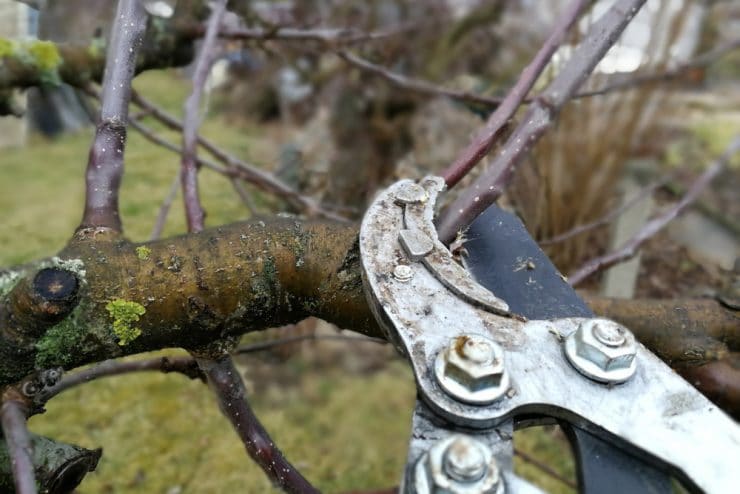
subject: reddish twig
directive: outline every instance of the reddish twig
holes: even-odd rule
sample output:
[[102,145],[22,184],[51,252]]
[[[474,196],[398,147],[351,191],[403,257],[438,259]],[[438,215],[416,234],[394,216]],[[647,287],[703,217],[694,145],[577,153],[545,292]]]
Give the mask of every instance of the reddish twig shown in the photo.
[[621,214],[646,198],[652,195],[654,191],[667,183],[668,179],[663,179],[652,183],[642,189],[637,193],[618,207],[610,211],[606,214],[595,221],[579,225],[567,231],[547,239],[539,240],[539,244],[543,246],[559,243],[597,228],[607,225],[620,216]]
[[188,229],[189,233],[203,231],[205,214],[201,204],[198,191],[197,138],[198,128],[200,124],[200,112],[201,100],[207,78],[216,56],[216,44],[218,31],[224,14],[226,10],[226,0],[218,0],[212,3],[212,9],[207,28],[196,63],[193,79],[193,89],[184,106],[183,148],[181,170],[181,182]]
[[86,174],[86,194],[84,214],[79,229],[88,228],[107,228],[119,233],[122,229],[118,205],[118,195],[124,167],[124,153],[131,83],[135,69],[138,50],[144,35],[146,20],[146,13],[141,2],[137,0],[120,0],[118,6],[111,36],[111,43],[107,57],[102,90],[100,119],[90,151]]
[[484,128],[474,139],[458,156],[455,161],[441,174],[449,188],[456,184],[488,153],[494,141],[513,116],[540,75],[547,65],[555,52],[559,48],[572,25],[576,22],[587,3],[585,0],[574,0],[556,22],[554,29],[530,63],[525,67],[516,83],[509,91],[505,98],[489,118]]
[[684,195],[675,205],[651,220],[631,238],[614,251],[589,261],[569,276],[568,280],[571,285],[575,286],[590,276],[600,271],[631,258],[638,252],[642,244],[660,231],[671,221],[678,216],[697,199],[699,195],[725,167],[734,154],[740,152],[740,136],[737,136],[724,153],[701,174]]
[[340,51],[336,53],[340,58],[349,64],[364,71],[378,76],[390,82],[397,87],[423,94],[446,97],[456,100],[486,105],[495,107],[502,103],[504,98],[488,97],[465,91],[460,91],[437,86],[427,81],[413,78],[392,71],[382,66],[373,63],[352,53],[345,51]]
[[28,406],[22,400],[11,397],[3,400],[0,410],[0,421],[11,462],[16,494],[36,494],[37,490],[33,460],[33,449],[27,426],[27,419],[29,412]]
[[216,395],[222,412],[230,421],[240,437],[249,455],[263,470],[274,483],[288,493],[318,493],[319,491],[315,488],[288,462],[269,436],[267,432],[261,424],[246,400],[246,391],[241,377],[230,356],[224,355],[215,359],[196,357],[198,364],[207,377],[210,386]]
[[[487,171],[476,179],[444,212],[438,222],[439,239],[448,244],[460,229],[464,228],[499,197],[509,182],[516,167],[555,120],[559,111],[586,79],[643,4],[646,0],[618,0],[600,19],[591,26],[586,36],[579,44],[563,68],[548,86],[529,107],[523,118]],[[495,136],[490,133],[496,129],[488,125],[486,131],[470,145],[444,175],[445,179],[454,183],[461,174],[461,170],[468,170],[470,162],[475,163],[487,153]],[[564,17],[557,24],[569,20]]]
[[[224,150],[208,139],[202,136],[197,136],[198,143],[217,160],[225,165],[225,169],[216,166],[215,170],[232,177],[237,177],[256,186],[260,189],[284,199],[308,216],[318,216],[338,221],[347,222],[346,218],[322,207],[313,200],[299,193],[273,175],[253,165],[247,163]],[[149,111],[151,116],[172,130],[182,131],[183,125],[179,120],[157,106],[134,91],[132,95],[132,102],[141,108]],[[201,165],[208,160],[197,157]],[[159,144],[165,141],[159,139]],[[169,148],[169,144],[164,146]]]

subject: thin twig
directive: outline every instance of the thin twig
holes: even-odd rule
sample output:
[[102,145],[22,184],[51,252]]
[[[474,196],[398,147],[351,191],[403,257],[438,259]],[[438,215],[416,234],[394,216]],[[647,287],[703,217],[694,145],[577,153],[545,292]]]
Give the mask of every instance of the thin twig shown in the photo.
[[[169,212],[180,188],[180,175],[179,170],[172,182],[169,190],[161,205],[157,215],[157,217],[150,236],[150,240],[156,240],[160,238],[164,229]],[[134,126],[135,119],[132,119],[132,126]],[[134,127],[139,130],[138,126]]]
[[484,128],[474,139],[458,156],[455,160],[442,174],[448,187],[452,187],[460,181],[473,167],[477,165],[488,152],[501,131],[509,122],[542,72],[548,64],[553,55],[563,42],[572,25],[576,22],[588,2],[584,0],[573,0],[558,19],[552,32],[530,63],[525,67],[516,83],[509,91],[505,98],[489,118]]
[[668,183],[668,179],[663,179],[654,182],[643,188],[618,207],[610,211],[595,221],[579,225],[567,231],[547,239],[540,240],[539,244],[543,246],[559,243],[597,228],[607,225],[613,221],[626,211],[646,198],[652,195],[654,191]]
[[206,81],[216,56],[217,36],[221,21],[226,10],[227,0],[217,0],[211,4],[212,11],[209,19],[207,28],[196,63],[193,79],[193,89],[184,106],[183,148],[181,170],[181,180],[188,232],[199,232],[203,230],[205,214],[200,201],[198,189],[197,140],[198,129],[201,121],[201,101]]
[[328,28],[306,29],[283,27],[276,27],[272,29],[253,28],[235,29],[222,29],[218,34],[220,38],[238,40],[257,40],[261,41],[274,40],[303,42],[312,41],[335,45],[349,45],[386,39],[418,28],[418,26],[409,24],[374,32],[366,32],[351,28]]
[[101,97],[100,121],[97,126],[95,137],[90,151],[86,175],[86,194],[84,214],[79,229],[95,227],[110,229],[117,232],[122,230],[118,204],[118,194],[123,173],[126,130],[131,83],[134,74],[138,50],[144,35],[146,20],[146,13],[140,0],[120,0],[118,6],[111,36],[111,43],[107,58]]
[[104,377],[108,377],[137,372],[157,371],[164,373],[178,373],[193,379],[206,380],[192,357],[182,357],[164,356],[160,357],[140,360],[124,361],[114,359],[105,361],[85,369],[64,375],[58,383],[44,390],[39,398],[42,403],[73,387]]
[[557,480],[569,487],[573,489],[577,489],[577,485],[571,480],[566,478],[547,465],[525,452],[518,448],[514,448],[514,454],[552,478]]
[[[516,167],[555,120],[559,111],[586,79],[617,39],[646,0],[617,0],[605,14],[591,26],[586,36],[575,49],[571,57],[549,85],[529,107],[522,120],[486,172],[477,178],[444,212],[438,221],[438,231],[441,241],[448,243],[455,237],[458,231],[468,226],[480,213],[497,200],[510,181]],[[480,137],[469,147],[445,174],[446,179],[452,180],[459,176],[458,169],[467,169],[466,160],[474,161],[486,154],[492,142]]]
[[734,154],[740,152],[740,136],[737,136],[723,154],[709,166],[691,186],[683,197],[673,206],[651,220],[632,237],[614,251],[589,261],[569,276],[568,280],[571,285],[575,286],[590,276],[600,271],[631,258],[638,252],[643,243],[655,235],[680,214],[697,199],[699,195],[725,167]]
[[635,74],[627,78],[608,84],[601,88],[594,90],[580,92],[574,97],[589,97],[607,94],[616,91],[620,91],[627,90],[642,85],[655,82],[665,82],[679,77],[689,70],[707,67],[728,53],[740,48],[740,39],[733,39],[719,45],[706,52],[699,55],[687,62],[679,65],[672,69],[664,71],[644,74]]
[[254,413],[247,401],[243,381],[230,356],[224,355],[214,359],[196,357],[198,364],[207,377],[210,386],[216,395],[221,411],[230,421],[237,432],[250,456],[276,485],[290,493],[318,493],[319,491],[315,488],[290,464],[277,447]]
[[[254,185],[260,189],[282,198],[308,216],[317,216],[338,221],[347,222],[346,218],[324,208],[309,197],[304,196],[271,174],[253,165],[249,164],[224,150],[208,139],[202,136],[197,136],[198,143],[216,159],[226,166],[228,176],[235,176]],[[183,125],[179,120],[139,94],[135,91],[132,95],[132,102],[141,108],[150,111],[151,116],[172,130],[182,131]]]
[[3,399],[0,409],[0,421],[11,462],[16,494],[37,494],[37,489],[32,456],[33,450],[27,426],[28,406],[17,398]]
[[502,103],[503,98],[492,97],[488,97],[467,91],[462,91],[441,87],[427,81],[406,76],[390,70],[385,67],[375,64],[355,54],[345,51],[340,51],[336,54],[347,63],[366,72],[376,75],[390,82],[397,87],[423,94],[446,97],[460,101],[482,104],[489,106],[496,107]]

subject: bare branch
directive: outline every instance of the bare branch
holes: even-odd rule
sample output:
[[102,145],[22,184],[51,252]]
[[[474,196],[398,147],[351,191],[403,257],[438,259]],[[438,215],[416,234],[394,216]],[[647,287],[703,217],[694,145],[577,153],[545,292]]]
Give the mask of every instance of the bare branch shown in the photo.
[[79,229],[92,228],[104,228],[119,233],[122,229],[118,205],[118,194],[123,173],[126,130],[131,83],[135,71],[137,54],[144,34],[146,19],[146,13],[140,0],[120,0],[115,18],[102,89],[100,120],[90,152],[86,175],[86,197],[84,214]]
[[539,241],[540,245],[545,246],[559,243],[597,228],[607,225],[616,219],[623,213],[654,193],[655,190],[665,185],[669,180],[663,179],[654,182],[643,188],[634,195],[628,200],[595,221],[579,225],[567,231],[550,238]]
[[230,356],[223,355],[215,359],[196,357],[199,366],[206,375],[210,386],[216,395],[222,412],[230,421],[237,432],[250,456],[276,485],[290,493],[319,493],[284,457],[261,424],[246,400],[246,391],[241,377]]
[[677,78],[688,71],[692,69],[707,67],[728,53],[740,48],[740,39],[734,39],[723,43],[702,54],[695,57],[691,60],[672,69],[664,71],[644,74],[637,74],[616,82],[607,85],[601,88],[596,90],[580,92],[575,97],[580,98],[601,95],[616,91],[627,90],[644,84],[669,81]]
[[197,59],[193,79],[193,89],[184,106],[183,148],[181,170],[181,182],[187,222],[188,232],[199,232],[203,230],[205,214],[199,199],[197,174],[198,170],[197,159],[197,134],[201,119],[201,100],[207,78],[216,57],[216,46],[217,35],[226,7],[227,0],[218,0],[212,3],[212,10],[208,23],[206,35],[201,46],[201,50]]
[[726,166],[728,162],[734,154],[740,152],[740,136],[737,136],[726,150],[692,185],[680,201],[670,208],[650,221],[630,239],[614,251],[589,261],[568,277],[569,283],[574,286],[580,283],[590,276],[600,271],[631,258],[638,252],[642,244],[663,229],[666,225],[680,214],[697,199],[699,195]]
[[336,54],[349,64],[364,71],[378,76],[390,82],[397,87],[426,95],[447,97],[455,100],[487,105],[495,107],[502,103],[503,98],[488,97],[465,91],[459,91],[437,86],[427,81],[413,78],[394,72],[382,66],[373,63],[365,59],[346,51],[340,51]]
[[448,187],[452,187],[460,181],[488,152],[502,129],[507,125],[542,72],[548,64],[552,56],[565,39],[566,34],[579,17],[588,2],[584,0],[574,0],[558,19],[552,32],[533,59],[522,72],[517,82],[509,91],[505,99],[489,118],[484,128],[474,139],[458,156],[452,164],[442,174]]
[[39,397],[42,403],[73,387],[104,377],[108,377],[137,372],[157,371],[164,373],[178,373],[193,379],[206,380],[193,358],[189,357],[170,357],[164,356],[150,359],[128,361],[114,360],[107,360],[83,370],[64,375],[60,381],[53,386],[44,390]]
[[[483,211],[499,197],[509,182],[516,167],[555,120],[558,112],[577,90],[599,62],[646,0],[618,0],[589,30],[561,71],[529,107],[521,123],[515,130],[494,160],[489,169],[472,184],[444,212],[438,222],[438,231],[441,240],[447,243],[453,239],[459,230],[466,227]],[[469,163],[477,163],[488,151],[493,141],[495,128],[487,124],[487,129],[460,156],[445,174],[447,180],[454,182],[460,175],[461,171],[469,168]]]
[[27,418],[29,411],[28,407],[20,398],[4,397],[0,409],[0,419],[9,454],[10,455],[16,494],[36,494],[37,490],[32,456],[33,452],[30,436],[27,427]]
[[[313,200],[299,193],[273,175],[240,159],[224,150],[208,139],[202,136],[197,136],[198,143],[215,158],[225,165],[225,169],[198,156],[199,166],[206,166],[232,177],[237,177],[256,186],[262,190],[287,200],[292,205],[310,217],[315,216],[346,222],[346,218],[322,207]],[[148,111],[151,116],[172,130],[182,131],[183,125],[179,120],[157,106],[134,91],[132,95],[132,102],[143,109]],[[160,139],[158,144],[170,147],[165,141]]]
[[314,41],[332,45],[351,45],[366,42],[381,40],[404,33],[418,27],[413,25],[403,25],[397,27],[371,32],[366,32],[351,28],[334,28],[302,29],[277,26],[273,29],[250,28],[242,29],[222,29],[218,34],[220,38],[238,40],[255,40],[262,41],[273,40],[302,42],[309,41]]

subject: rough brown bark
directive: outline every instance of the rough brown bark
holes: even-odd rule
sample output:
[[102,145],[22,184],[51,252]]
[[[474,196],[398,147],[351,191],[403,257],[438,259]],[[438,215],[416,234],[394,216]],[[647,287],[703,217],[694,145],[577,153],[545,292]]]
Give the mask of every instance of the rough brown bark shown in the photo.
[[80,280],[79,303],[71,314],[39,336],[5,318],[0,319],[0,385],[13,383],[36,370],[55,367],[70,368],[97,361],[167,347],[180,347],[196,350],[203,345],[226,340],[250,331],[297,322],[311,314],[343,327],[374,336],[380,335],[362,292],[356,228],[327,222],[304,222],[285,218],[234,224],[193,234],[142,244],[134,244],[122,239],[87,236],[82,232],[57,256],[0,274],[0,305],[7,314],[9,288],[26,279],[33,279],[40,269],[52,267],[73,272]]

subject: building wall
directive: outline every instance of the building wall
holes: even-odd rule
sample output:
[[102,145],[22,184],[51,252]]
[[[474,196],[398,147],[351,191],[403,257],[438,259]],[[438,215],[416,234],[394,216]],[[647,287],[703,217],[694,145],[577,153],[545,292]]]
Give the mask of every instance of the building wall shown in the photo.
[[[12,39],[24,38],[29,36],[29,30],[30,26],[29,15],[30,10],[27,6],[13,0],[0,0],[0,37]],[[27,133],[27,126],[25,118],[20,118],[12,116],[0,117],[0,147],[17,146],[25,144]],[[25,105],[25,95],[20,93],[17,98]]]

